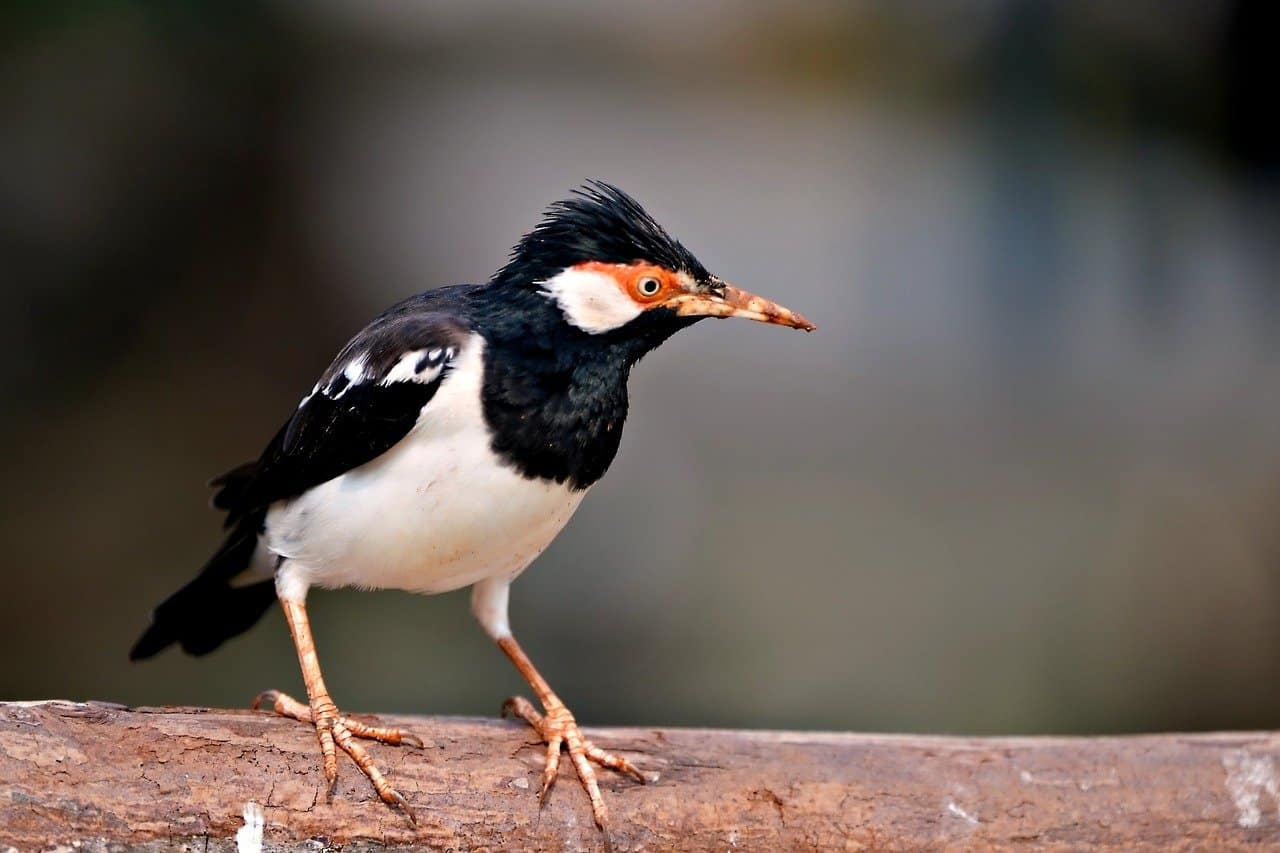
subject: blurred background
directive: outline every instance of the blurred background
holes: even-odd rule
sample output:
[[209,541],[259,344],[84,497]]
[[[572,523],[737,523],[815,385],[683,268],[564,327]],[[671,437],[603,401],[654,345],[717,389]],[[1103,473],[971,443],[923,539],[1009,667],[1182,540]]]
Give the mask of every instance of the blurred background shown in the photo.
[[[544,207],[590,176],[632,192],[716,273],[804,312],[821,326],[812,337],[741,323],[707,323],[677,337],[638,367],[622,453],[562,536],[513,588],[513,625],[534,659],[584,722],[982,733],[1065,733],[1280,726],[1280,145],[1274,120],[1275,14],[1265,1],[673,2],[595,4],[325,0],[311,3],[17,3],[0,12],[0,375],[7,389],[0,411],[0,696],[242,706],[267,686],[302,691],[294,653],[278,611],[212,656],[128,664],[126,654],[155,604],[194,574],[219,540],[204,481],[257,453],[346,339],[384,306],[426,287],[486,279]],[[469,617],[465,591],[441,596],[315,591],[311,611],[328,680],[339,704],[352,710],[490,714],[523,683]]]

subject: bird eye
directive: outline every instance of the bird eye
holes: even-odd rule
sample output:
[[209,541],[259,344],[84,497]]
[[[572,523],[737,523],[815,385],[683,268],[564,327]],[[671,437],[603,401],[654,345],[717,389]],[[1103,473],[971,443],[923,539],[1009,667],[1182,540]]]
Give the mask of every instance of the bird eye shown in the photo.
[[636,287],[639,294],[645,297],[652,297],[657,295],[661,289],[661,282],[655,277],[647,276],[640,279],[637,283]]

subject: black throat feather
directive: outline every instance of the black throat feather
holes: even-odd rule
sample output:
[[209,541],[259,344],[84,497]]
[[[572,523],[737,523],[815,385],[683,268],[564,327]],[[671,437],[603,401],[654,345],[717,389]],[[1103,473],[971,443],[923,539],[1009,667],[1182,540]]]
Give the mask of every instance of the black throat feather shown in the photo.
[[487,286],[472,293],[474,327],[486,340],[482,404],[494,451],[526,477],[554,480],[580,490],[591,486],[605,473],[617,453],[628,408],[627,380],[632,367],[649,351],[697,318],[682,318],[665,309],[651,311],[629,324],[627,330],[592,336],[565,323],[554,301],[533,291],[499,293]]
[[508,263],[484,286],[469,293],[472,321],[488,343],[483,391],[483,411],[494,436],[493,450],[525,476],[553,480],[584,490],[602,477],[617,453],[628,408],[627,380],[631,369],[644,355],[699,317],[680,317],[668,309],[651,309],[621,328],[602,334],[589,334],[567,323],[554,301],[539,291],[542,283],[567,268],[584,262],[631,263],[642,261],[689,274],[697,283],[711,283],[712,277],[691,252],[664,231],[634,199],[604,182],[592,181],[566,200],[552,205],[538,226],[517,244]]

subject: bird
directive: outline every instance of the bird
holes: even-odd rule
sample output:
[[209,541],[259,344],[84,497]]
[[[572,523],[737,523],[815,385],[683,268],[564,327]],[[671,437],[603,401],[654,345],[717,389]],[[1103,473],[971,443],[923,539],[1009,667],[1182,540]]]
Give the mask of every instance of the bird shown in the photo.
[[628,411],[628,376],[636,363],[675,333],[706,318],[741,318],[807,331],[816,327],[800,314],[716,278],[630,195],[603,180],[588,181],[546,209],[540,221],[513,248],[506,263],[484,284],[441,287],[410,296],[377,316],[345,345],[256,459],[211,480],[213,507],[225,513],[223,541],[196,577],[160,604],[129,657],[139,661],[176,644],[191,655],[205,655],[254,625],[278,600],[293,639],[307,695],[305,703],[278,690],[263,691],[253,704],[315,728],[330,801],[337,781],[339,750],[350,757],[383,801],[417,823],[414,808],[381,771],[361,740],[421,747],[421,739],[398,729],[372,726],[339,711],[322,675],[305,601],[309,588],[396,589],[431,595],[471,586],[470,605],[477,622],[525,678],[542,709],[521,695],[507,699],[502,710],[524,720],[547,746],[539,798],[544,804],[567,750],[601,831],[609,822],[593,763],[647,781],[634,763],[593,743],[517,642],[508,617],[509,586],[548,547],[616,457]]

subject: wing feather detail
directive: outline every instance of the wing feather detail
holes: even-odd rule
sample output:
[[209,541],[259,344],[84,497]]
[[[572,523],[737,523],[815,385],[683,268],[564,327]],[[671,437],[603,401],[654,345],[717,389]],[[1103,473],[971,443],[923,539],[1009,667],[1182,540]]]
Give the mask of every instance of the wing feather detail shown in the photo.
[[471,335],[462,322],[445,313],[414,312],[402,313],[389,312],[361,332],[345,347],[256,461],[242,465],[213,480],[215,507],[227,511],[225,527],[231,527],[274,502],[291,498],[377,458],[395,446],[412,430],[447,375],[453,361]]

